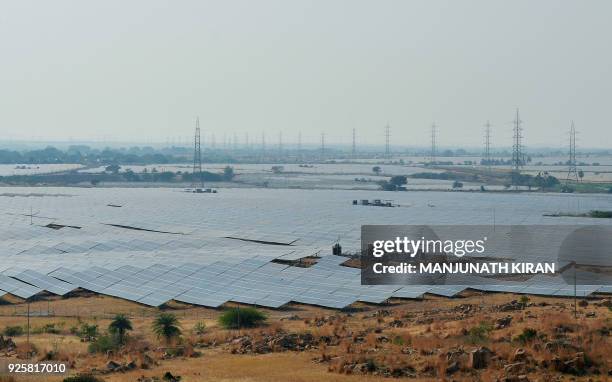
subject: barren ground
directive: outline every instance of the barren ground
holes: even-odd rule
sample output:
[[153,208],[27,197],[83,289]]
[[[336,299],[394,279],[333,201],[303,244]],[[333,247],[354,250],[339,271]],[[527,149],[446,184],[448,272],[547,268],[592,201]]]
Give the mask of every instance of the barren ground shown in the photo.
[[[169,347],[152,334],[151,324],[159,310],[108,297],[86,296],[30,303],[30,312],[43,317],[32,317],[30,341],[36,350],[35,360],[47,357],[72,364],[71,373],[94,373],[106,381],[153,381],[167,371],[182,377],[182,381],[326,381],[389,380],[393,378],[408,378],[419,381],[451,380],[456,381],[606,381],[612,378],[612,316],[609,297],[579,300],[578,317],[574,318],[573,299],[533,297],[523,306],[518,295],[468,293],[462,297],[451,299],[428,296],[423,300],[396,300],[385,306],[359,305],[347,313],[302,305],[292,305],[282,310],[264,310],[268,315],[267,324],[254,329],[226,330],[220,327],[217,320],[222,311],[177,304],[166,308],[179,318],[183,334],[180,343]],[[89,354],[88,345],[72,332],[83,323],[97,324],[104,333],[114,313],[128,312],[134,325],[125,348],[112,354]],[[0,306],[0,331],[7,326],[26,326],[25,305],[15,300],[16,304]],[[12,337],[17,346],[14,351],[0,350],[0,358],[23,359],[27,350],[26,335]],[[61,381],[63,377],[35,377],[15,379],[21,381]],[[108,371],[109,360],[121,365],[134,364],[123,371]],[[205,334],[198,335],[192,330],[198,322],[206,324]],[[54,324],[56,334],[40,332],[46,324]]]

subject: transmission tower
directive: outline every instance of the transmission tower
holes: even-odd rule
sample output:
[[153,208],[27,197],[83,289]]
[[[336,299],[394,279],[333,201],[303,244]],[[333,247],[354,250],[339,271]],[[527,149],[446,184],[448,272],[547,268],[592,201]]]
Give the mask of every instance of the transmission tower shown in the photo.
[[324,157],[325,153],[325,132],[321,133],[321,156]]
[[266,148],[265,136],[265,132],[262,132],[261,139],[261,151],[264,152],[265,152]]
[[576,132],[573,120],[572,120],[569,135],[569,151],[568,172],[566,180],[566,183],[569,183],[571,181],[578,182],[579,180],[576,157]]
[[437,149],[437,127],[435,123],[434,122],[431,126],[431,163],[434,164],[436,163]]
[[193,160],[192,183],[193,187],[196,187],[197,183],[196,180],[199,176],[200,186],[202,189],[204,185],[202,169],[201,148],[201,137],[199,121],[199,116],[196,119],[196,124],[194,140],[194,156]]
[[279,154],[282,154],[283,148],[282,136],[282,132],[279,132],[278,140],[279,138],[278,144],[278,148]]
[[520,174],[520,170],[524,163],[524,159],[522,149],[522,128],[521,126],[522,122],[519,115],[519,110],[517,107],[515,120],[513,121],[514,125],[513,132],[513,140],[512,163],[513,184],[517,185],[518,178]]
[[385,128],[385,157],[388,158],[390,157],[390,145],[389,147],[390,141],[390,127],[388,123]]
[[355,128],[353,128],[352,133],[352,149],[351,154],[352,152],[352,157],[355,157],[356,153],[356,132]]
[[485,125],[485,138],[484,142],[485,146],[484,151],[484,163],[489,171],[491,170],[491,160],[492,162],[490,150],[491,138],[491,125],[489,121],[487,121]]

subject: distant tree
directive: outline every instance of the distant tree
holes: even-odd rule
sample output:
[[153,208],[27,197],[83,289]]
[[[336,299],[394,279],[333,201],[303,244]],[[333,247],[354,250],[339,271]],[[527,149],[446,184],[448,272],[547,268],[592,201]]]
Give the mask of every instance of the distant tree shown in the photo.
[[223,174],[223,178],[228,181],[231,181],[234,177],[235,175],[233,167],[227,166],[224,169]]
[[381,181],[383,182],[379,182],[379,184],[382,190],[385,191],[396,191],[398,190],[398,186],[387,181]]
[[130,169],[127,169],[123,175],[123,176],[126,180],[131,182],[135,182],[140,180],[140,177],[136,174]]
[[578,175],[580,179],[581,182],[584,176],[584,172],[583,170],[579,170],[578,173]]
[[461,188],[463,187],[463,183],[457,180],[456,179],[453,183],[452,187],[455,188]]
[[284,171],[284,167],[282,166],[276,165],[278,166],[272,166],[271,170],[272,170],[273,173],[278,174],[282,173]]
[[105,171],[110,172],[114,174],[117,174],[121,168],[120,166],[116,164],[111,164],[113,165],[106,166]]
[[158,338],[164,338],[168,345],[173,339],[178,337],[181,333],[179,321],[175,315],[171,313],[160,313],[154,321],[152,327],[154,332]]
[[109,325],[109,332],[115,335],[119,344],[124,344],[125,338],[127,331],[133,330],[132,323],[130,319],[126,315],[122,314],[117,314]]
[[377,175],[379,175],[382,170],[380,166],[374,166],[372,169],[373,172]]
[[389,181],[389,183],[394,185],[397,186],[401,186],[407,183],[407,176],[403,175],[398,175],[400,176],[393,176]]

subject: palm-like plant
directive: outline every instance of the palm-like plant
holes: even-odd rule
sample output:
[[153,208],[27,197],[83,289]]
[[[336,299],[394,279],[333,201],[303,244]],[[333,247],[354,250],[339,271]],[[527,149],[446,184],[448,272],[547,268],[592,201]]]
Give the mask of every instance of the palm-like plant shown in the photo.
[[109,325],[109,331],[117,336],[117,341],[118,339],[119,344],[123,344],[125,339],[126,332],[133,330],[132,323],[130,319],[126,315],[122,314],[117,314]]
[[158,338],[165,338],[166,343],[170,343],[176,337],[180,336],[181,332],[179,321],[175,315],[171,313],[161,313],[154,321],[152,327],[154,332]]

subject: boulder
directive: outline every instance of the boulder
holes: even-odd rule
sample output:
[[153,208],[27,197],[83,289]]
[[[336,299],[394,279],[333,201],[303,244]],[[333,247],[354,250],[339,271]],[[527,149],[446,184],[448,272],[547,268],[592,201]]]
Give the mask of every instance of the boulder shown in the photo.
[[484,347],[480,347],[469,352],[468,367],[475,369],[483,369],[487,367],[492,353],[488,348]]
[[527,353],[525,349],[521,348],[518,348],[514,353],[512,359],[515,362],[525,361],[527,357]]
[[0,350],[8,352],[12,352],[16,349],[16,345],[12,339],[7,337],[8,338],[4,338],[1,334],[0,337]]
[[511,302],[497,306],[498,310],[504,312],[521,310],[524,309],[525,305],[521,303],[516,300],[512,300]]
[[455,361],[456,362],[453,362],[447,367],[445,371],[447,375],[451,375],[460,370],[460,368],[459,363]]
[[494,328],[497,330],[505,328],[510,326],[512,319],[512,317],[508,315],[508,316],[498,319],[496,321]]
[[516,376],[520,374],[524,371],[526,365],[525,362],[517,362],[509,364],[508,364],[504,366],[504,372],[506,376]]
[[111,372],[117,371],[121,368],[121,364],[111,360],[106,365],[106,370],[110,371]]

